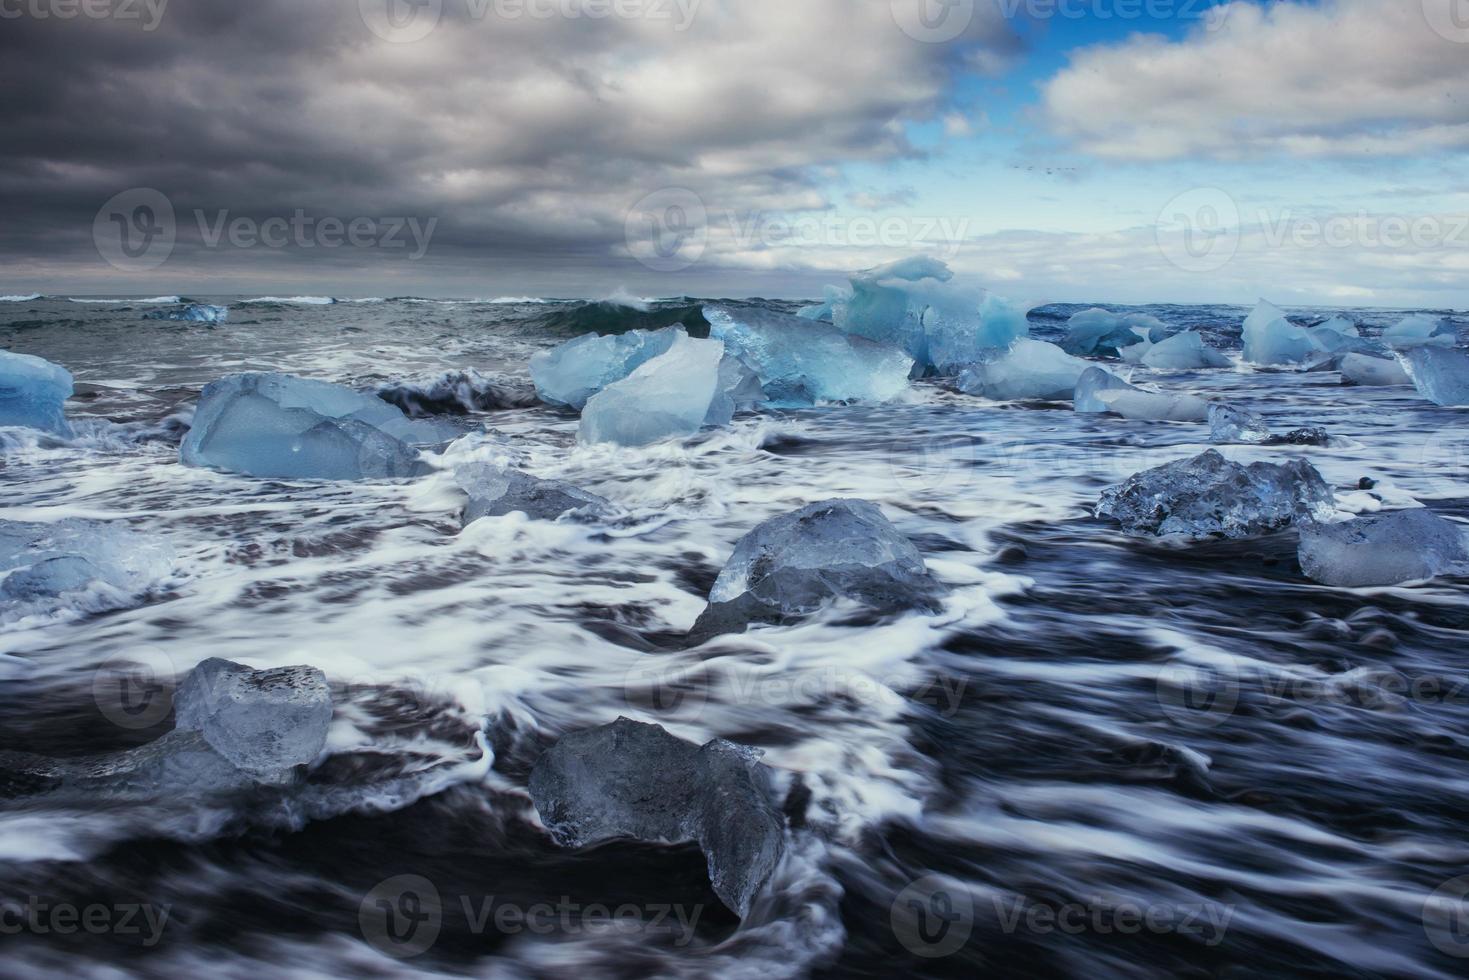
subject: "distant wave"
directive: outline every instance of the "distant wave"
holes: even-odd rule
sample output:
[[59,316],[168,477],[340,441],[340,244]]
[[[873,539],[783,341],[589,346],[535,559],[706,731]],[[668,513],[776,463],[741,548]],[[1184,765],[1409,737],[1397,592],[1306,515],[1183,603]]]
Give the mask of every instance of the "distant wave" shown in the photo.
[[332,305],[338,302],[335,298],[318,296],[298,296],[294,297],[264,297],[242,300],[240,304],[264,304],[268,303],[283,304],[316,305]]
[[507,297],[488,299],[477,299],[468,301],[472,303],[492,305],[546,305],[554,301],[542,298],[530,297]]
[[43,298],[42,294],[31,294],[27,295],[12,295],[0,296],[0,302],[25,302],[38,300]]
[[123,304],[144,305],[177,304],[183,302],[180,296],[175,295],[135,299],[131,298],[101,299],[68,297],[68,301],[75,303],[88,304]]
[[708,337],[709,323],[704,317],[702,304],[679,304],[656,308],[639,308],[611,301],[598,301],[548,313],[538,318],[536,322],[550,333],[580,335],[589,333],[608,334],[621,334],[636,329],[653,330],[675,325],[683,325],[693,337]]

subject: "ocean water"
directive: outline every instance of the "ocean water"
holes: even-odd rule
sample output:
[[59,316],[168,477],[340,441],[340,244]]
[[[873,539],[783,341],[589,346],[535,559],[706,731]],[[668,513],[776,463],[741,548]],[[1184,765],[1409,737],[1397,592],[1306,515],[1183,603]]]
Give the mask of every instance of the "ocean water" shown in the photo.
[[[643,449],[577,446],[575,416],[534,404],[525,366],[533,353],[585,331],[700,322],[695,298],[615,305],[559,301],[190,297],[231,308],[222,326],[143,319],[177,298],[29,297],[0,301],[0,347],[60,362],[77,377],[74,440],[0,429],[0,519],[114,519],[169,545],[174,569],[135,600],[0,615],[0,748],[69,758],[144,744],[172,727],[165,697],[175,678],[210,656],[261,667],[314,664],[332,681],[337,709],[326,755],[304,786],[229,799],[50,800],[0,792],[0,976],[683,976],[1464,976],[1469,963],[1469,579],[1371,591],[1321,588],[1299,574],[1293,536],[1187,546],[1130,539],[1090,513],[1101,490],[1140,470],[1208,449],[1208,427],[1075,414],[1066,403],[991,403],[921,380],[897,403],[739,416],[731,427]],[[612,500],[624,515],[609,527],[487,519],[460,533],[453,480],[441,471],[412,482],[321,484],[255,480],[181,467],[176,448],[201,387],[222,374],[271,369],[412,395],[447,372],[468,372],[466,404],[408,399],[459,431],[449,460],[510,454],[534,475],[569,481]],[[792,826],[788,859],[745,923],[718,906],[696,848],[621,844],[568,853],[545,835],[525,788],[534,760],[561,735],[627,715],[700,742],[719,736],[763,749]],[[685,637],[736,540],[764,519],[831,496],[872,499],[915,542],[951,593],[940,614],[883,618],[850,608],[689,648]],[[1334,437],[1328,448],[1228,448],[1240,461],[1307,455],[1353,513],[1422,502],[1449,518],[1469,519],[1469,415],[1429,404],[1411,389],[1343,387],[1337,374],[1239,369],[1134,376],[1264,413],[1277,431],[1320,424]],[[1237,355],[1243,308],[1143,307]],[[108,929],[62,928],[35,907],[104,908]],[[407,945],[379,930],[378,902],[422,913]],[[1052,340],[1076,306],[1034,312],[1033,336]],[[162,692],[146,711],[118,712],[130,684]],[[1354,310],[1370,336],[1402,314]],[[529,924],[499,910],[556,909]]]

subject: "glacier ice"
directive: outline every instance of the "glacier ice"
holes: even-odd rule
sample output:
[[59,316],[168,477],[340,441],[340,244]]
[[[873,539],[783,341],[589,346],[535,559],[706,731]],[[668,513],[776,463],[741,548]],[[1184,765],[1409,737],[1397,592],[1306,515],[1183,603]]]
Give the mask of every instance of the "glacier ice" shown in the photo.
[[1416,509],[1368,516],[1337,524],[1303,523],[1298,555],[1303,572],[1312,580],[1334,587],[1363,587],[1384,586],[1431,579],[1469,561],[1462,527],[1426,510]]
[[64,368],[38,357],[0,350],[0,426],[28,427],[70,438],[72,431],[64,416],[63,404],[73,394],[73,377]]
[[1292,323],[1280,309],[1263,299],[1243,323],[1244,359],[1256,365],[1287,365],[1303,363],[1319,350],[1306,330]]
[[1140,390],[1103,368],[1094,366],[1089,368],[1080,376],[1074,390],[1074,411],[1081,413],[1105,413],[1111,410],[1100,396],[1107,392]]
[[593,395],[610,385],[626,378],[643,364],[667,352],[678,337],[688,334],[680,327],[666,327],[655,331],[632,330],[622,334],[602,336],[591,334],[578,337],[548,351],[539,352],[530,359],[530,372],[539,397],[546,403],[582,410]]
[[1271,438],[1271,431],[1263,418],[1256,414],[1222,404],[1210,405],[1209,418],[1211,429],[1211,442],[1222,444],[1263,444]]
[[914,608],[936,610],[938,589],[916,547],[894,527],[870,501],[837,499],[816,503],[762,523],[741,539],[710,593],[709,606],[693,630],[695,637],[742,630],[752,622],[778,622],[812,612],[836,596],[855,600],[885,613]]
[[1411,349],[1406,356],[1406,363],[1413,382],[1423,397],[1441,406],[1469,406],[1469,353],[1460,350],[1424,345]]
[[827,325],[767,311],[710,306],[705,309],[711,338],[723,341],[727,351],[756,372],[769,405],[790,408],[811,406],[819,402],[846,401],[884,402],[895,397],[907,388],[913,360],[900,352],[856,336],[847,335]]
[[1086,413],[1113,413],[1132,420],[1153,421],[1202,421],[1208,417],[1209,405],[1204,400],[1185,393],[1168,394],[1144,390],[1127,383],[1096,367],[1091,367],[1081,375],[1075,388],[1074,407],[1076,411]]
[[1098,308],[1078,312],[1068,320],[1066,335],[1060,346],[1070,354],[1118,357],[1124,349],[1141,344],[1150,344],[1166,337],[1166,326],[1153,315],[1139,313],[1120,315]]
[[621,718],[609,725],[564,735],[536,761],[529,780],[530,795],[540,819],[560,845],[579,849],[622,838],[658,844],[696,842],[706,857],[710,882],[723,904],[743,918],[780,863],[785,849],[785,821],[773,803],[770,776],[757,751],[718,738],[701,747],[670,734],[664,728]]
[[828,323],[832,322],[835,308],[840,304],[846,303],[851,299],[852,291],[850,287],[834,285],[824,286],[824,298],[822,303],[801,308],[796,315],[803,319],[814,320]]
[[1175,534],[1198,538],[1216,534],[1231,538],[1245,538],[1273,532],[1304,521],[1328,517],[1334,509],[1334,494],[1313,466],[1301,459],[1293,459],[1284,464],[1255,463],[1247,467],[1227,460],[1214,449],[1194,458],[1176,461],[1138,474],[1103,493],[1097,508],[1097,516],[1116,520],[1131,534],[1163,536]]
[[143,315],[143,319],[191,322],[218,323],[227,321],[229,311],[227,307],[207,304],[188,304],[183,309],[154,311]]
[[52,524],[0,521],[0,620],[56,610],[58,601],[69,594],[84,593],[71,604],[91,611],[125,607],[136,597],[159,585],[173,573],[174,554],[165,542],[120,524],[68,518]]
[[724,342],[714,339],[694,339],[680,332],[667,352],[641,365],[630,376],[603,389],[588,401],[582,413],[579,437],[583,443],[615,443],[627,446],[643,446],[666,438],[693,435],[706,425],[726,425],[737,412],[758,401],[758,378],[737,358],[726,355]]
[[611,506],[607,500],[563,482],[538,479],[513,468],[489,463],[474,463],[459,467],[455,472],[455,479],[469,495],[469,500],[463,512],[462,521],[466,525],[485,517],[499,517],[519,512],[535,520],[554,521],[571,512],[598,514],[610,510]]
[[340,385],[281,374],[249,373],[227,377],[206,386],[180,453],[185,465],[240,473],[261,478],[340,480],[399,478],[417,475],[423,467],[415,446],[438,441],[443,434],[428,425],[411,421],[398,409],[377,398]]
[[1005,350],[992,352],[988,359],[967,367],[959,376],[958,387],[966,393],[996,400],[1022,400],[1027,399],[1070,400],[1082,374],[1094,365],[1069,355],[1056,345],[1021,337]]
[[1228,357],[1204,343],[1203,337],[1197,331],[1185,331],[1155,344],[1142,356],[1141,362],[1144,366],[1161,370],[1193,370],[1207,368],[1225,368],[1233,365]]
[[1397,360],[1358,353],[1348,353],[1342,359],[1339,367],[1344,380],[1356,385],[1365,386],[1392,386],[1413,384],[1412,379]]
[[199,731],[207,743],[235,767],[254,776],[267,776],[314,762],[324,747],[333,714],[332,696],[324,675],[317,669],[303,666],[257,671],[219,658],[202,661],[180,684],[174,696],[176,731]]
[[1383,331],[1382,341],[1394,349],[1407,350],[1423,346],[1454,347],[1457,340],[1457,331],[1450,321],[1425,314],[1412,314]]

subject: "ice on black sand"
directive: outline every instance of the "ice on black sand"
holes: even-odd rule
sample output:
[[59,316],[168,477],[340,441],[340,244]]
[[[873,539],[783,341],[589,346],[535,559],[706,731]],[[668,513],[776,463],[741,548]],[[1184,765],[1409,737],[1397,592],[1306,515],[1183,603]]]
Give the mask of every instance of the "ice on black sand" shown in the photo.
[[1462,527],[1421,508],[1369,516],[1336,524],[1307,523],[1300,528],[1299,561],[1306,576],[1320,583],[1337,587],[1362,587],[1385,586],[1430,579],[1469,562]]
[[577,512],[593,515],[605,513],[611,509],[611,504],[605,499],[563,482],[538,479],[511,467],[487,463],[476,463],[460,467],[455,473],[455,479],[470,496],[462,516],[465,526],[484,517],[500,517],[519,512],[535,520],[554,521],[570,513]]

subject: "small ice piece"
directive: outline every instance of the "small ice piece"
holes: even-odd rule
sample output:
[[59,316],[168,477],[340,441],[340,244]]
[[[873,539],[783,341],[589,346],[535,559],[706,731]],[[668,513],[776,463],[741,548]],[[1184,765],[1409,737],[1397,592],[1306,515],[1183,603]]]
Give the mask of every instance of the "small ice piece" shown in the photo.
[[1104,309],[1096,308],[1074,314],[1068,322],[1066,336],[1061,343],[1062,349],[1071,354],[1116,357],[1126,348],[1150,342],[1150,331],[1153,324],[1163,325],[1155,318],[1145,314],[1119,315]]
[[228,319],[229,309],[224,306],[201,304],[190,304],[179,310],[162,310],[145,313],[142,319],[210,323],[222,323]]
[[1372,356],[1359,353],[1347,353],[1340,362],[1340,370],[1344,380],[1358,386],[1393,386],[1414,384],[1412,379],[1397,360]]
[[1415,314],[1407,317],[1385,330],[1382,335],[1383,342],[1394,349],[1406,350],[1427,346],[1453,348],[1457,340],[1457,330],[1449,320],[1424,314]]
[[1246,361],[1259,365],[1285,365],[1302,363],[1318,351],[1306,330],[1292,323],[1279,308],[1262,299],[1245,321],[1243,327],[1244,357]]
[[695,637],[740,631],[753,622],[778,622],[814,612],[833,597],[852,599],[885,613],[911,609],[936,610],[939,588],[928,572],[920,552],[869,501],[836,499],[817,503],[766,521],[742,538],[712,589],[708,607],[693,630]]
[[412,422],[398,409],[377,398],[340,385],[286,375],[253,373],[226,377],[205,387],[189,433],[181,445],[181,459],[186,465],[240,473],[261,478],[336,480],[399,478],[417,475],[422,465],[414,445],[435,442],[439,434],[425,424]]
[[1306,523],[1300,527],[1299,559],[1303,572],[1314,581],[1333,587],[1377,587],[1431,579],[1469,560],[1461,527],[1424,509],[1416,509],[1369,516],[1337,524]]
[[1446,349],[1436,346],[1423,345],[1410,350],[1406,356],[1406,363],[1414,384],[1423,397],[1441,406],[1469,406],[1469,354],[1456,349]]
[[681,327],[667,327],[656,331],[632,330],[624,334],[603,336],[588,334],[569,341],[552,350],[539,352],[530,359],[530,372],[539,396],[546,403],[581,410],[593,396],[610,385],[626,378],[643,364],[667,352],[678,337],[688,335]]
[[620,718],[612,724],[565,735],[536,762],[529,780],[530,797],[542,822],[561,846],[583,848],[614,840],[629,839],[658,844],[697,843],[706,857],[711,886],[724,904],[743,918],[780,863],[785,847],[785,821],[773,803],[769,774],[755,750],[717,739],[701,747],[676,737],[661,727]]
[[680,332],[667,352],[641,365],[628,377],[605,388],[588,401],[582,413],[579,437],[583,444],[614,443],[626,446],[644,446],[667,438],[692,436],[706,425],[727,425],[750,391],[749,370],[732,357],[727,363],[724,342],[714,339],[694,339]]
[[463,512],[462,521],[465,526],[484,517],[502,517],[514,513],[524,513],[533,520],[554,521],[572,512],[581,512],[591,515],[607,512],[612,507],[607,500],[564,482],[541,480],[507,466],[484,463],[475,463],[458,468],[454,478],[469,495],[469,500]]
[[1162,370],[1193,370],[1207,368],[1225,368],[1231,366],[1231,361],[1223,354],[1205,344],[1202,336],[1197,331],[1185,331],[1152,346],[1142,357],[1140,362],[1147,367]]
[[959,375],[958,387],[966,393],[996,400],[1071,400],[1080,377],[1094,365],[1069,355],[1056,345],[1021,337],[1007,350],[995,352],[990,359],[970,366]]
[[1246,467],[1225,459],[1219,452],[1211,450],[1195,458],[1173,462],[1135,475],[1123,484],[1103,491],[1096,516],[1117,520],[1127,532],[1139,535],[1184,535],[1195,538],[1218,534],[1230,538],[1246,538],[1270,533],[1307,520],[1325,518],[1333,512],[1335,495],[1319,474],[1306,460],[1293,459],[1284,464],[1256,463]]
[[1209,420],[1211,428],[1211,442],[1219,444],[1263,444],[1271,438],[1270,428],[1261,416],[1222,404],[1213,404],[1209,410]]
[[1292,430],[1283,436],[1272,436],[1264,444],[1272,446],[1312,446],[1323,447],[1329,445],[1330,439],[1327,430],[1321,427],[1304,427]]
[[333,713],[332,696],[323,673],[315,668],[301,666],[258,671],[218,658],[201,662],[182,682],[173,696],[177,731],[199,731],[211,747],[237,768],[257,777],[279,774],[314,761],[324,748]]
[[726,350],[755,371],[769,405],[786,408],[808,407],[820,402],[850,401],[881,402],[890,400],[906,389],[914,360],[898,351],[855,336],[845,334],[827,325],[767,311],[710,306],[705,309],[712,338],[725,342]]
[[66,594],[87,590],[93,594],[83,606],[95,610],[124,607],[135,597],[158,585],[173,572],[174,555],[166,543],[121,524],[68,519],[51,524],[0,521],[0,600],[6,609],[0,612],[0,619],[9,618],[9,614],[45,611]]
[[38,357],[0,350],[0,426],[28,427],[68,438],[73,434],[64,416],[63,405],[73,392],[73,377],[64,368]]
[[1343,338],[1357,338],[1361,336],[1360,331],[1356,323],[1344,316],[1338,314],[1310,329],[1314,331],[1329,331]]
[[1086,413],[1113,413],[1129,419],[1147,421],[1202,421],[1208,416],[1209,404],[1193,395],[1160,393],[1143,390],[1124,382],[1100,368],[1092,367],[1082,374],[1075,388],[1074,407],[1076,411]]

